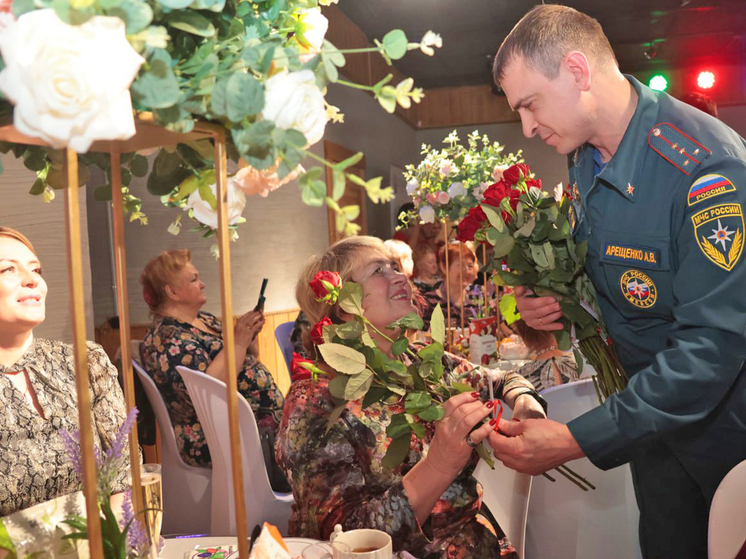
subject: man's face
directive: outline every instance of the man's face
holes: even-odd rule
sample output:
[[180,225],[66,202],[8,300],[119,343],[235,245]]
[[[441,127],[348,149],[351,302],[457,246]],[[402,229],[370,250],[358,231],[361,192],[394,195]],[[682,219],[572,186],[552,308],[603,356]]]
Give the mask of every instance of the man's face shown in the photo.
[[516,56],[507,66],[500,84],[512,109],[520,114],[524,135],[529,138],[537,135],[548,145],[552,146],[561,154],[568,154],[588,141],[591,135],[591,121],[589,112],[584,105],[583,91],[578,87],[574,74],[561,65],[558,77],[551,81],[539,71],[527,67],[522,56]]

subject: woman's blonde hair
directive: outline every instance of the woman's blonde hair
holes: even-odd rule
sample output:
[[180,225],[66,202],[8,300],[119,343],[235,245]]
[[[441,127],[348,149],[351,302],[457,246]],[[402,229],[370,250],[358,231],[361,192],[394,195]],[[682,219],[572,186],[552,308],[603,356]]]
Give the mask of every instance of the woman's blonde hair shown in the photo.
[[308,318],[311,324],[315,324],[325,316],[335,309],[324,302],[317,302],[314,294],[309,285],[317,273],[321,271],[338,272],[343,283],[350,279],[364,251],[374,251],[383,255],[387,258],[392,258],[381,239],[369,236],[353,236],[341,240],[332,245],[322,254],[311,257],[305,265],[300,274],[296,288],[296,298],[301,308]]
[[175,277],[180,273],[191,260],[191,254],[189,249],[166,250],[149,261],[141,274],[140,279],[143,289],[143,298],[148,305],[152,313],[156,313],[167,299],[165,288],[174,281]]
[[5,237],[13,239],[18,241],[25,245],[35,256],[36,252],[32,244],[26,236],[14,229],[7,227],[0,226],[0,237]]

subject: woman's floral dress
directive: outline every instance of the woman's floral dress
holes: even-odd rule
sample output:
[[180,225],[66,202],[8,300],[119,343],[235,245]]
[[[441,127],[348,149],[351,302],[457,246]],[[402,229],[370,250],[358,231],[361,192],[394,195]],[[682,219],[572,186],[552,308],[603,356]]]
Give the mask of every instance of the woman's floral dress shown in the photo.
[[547,359],[536,360],[529,363],[518,369],[517,372],[529,380],[535,387],[536,391],[541,391],[557,385],[556,372],[559,373],[561,384],[577,381],[580,373],[577,368],[576,362],[572,353],[566,353],[560,356]]
[[[403,476],[426,454],[434,433],[433,424],[426,424],[427,435],[424,440],[412,437],[409,455],[402,464],[389,471],[381,465],[389,443],[386,431],[391,415],[401,410],[401,404],[378,403],[363,409],[359,402],[351,402],[331,428],[327,429],[329,414],[336,406],[328,390],[329,378],[322,377],[315,382],[310,379],[293,383],[288,394],[276,445],[276,458],[291,483],[295,500],[289,526],[291,536],[327,539],[338,522],[346,530],[358,528],[377,528],[392,535],[395,551],[407,550],[420,559],[435,558],[462,559],[466,558],[517,557],[514,549],[498,526],[492,526],[480,513],[482,489],[472,474],[478,461],[476,451],[471,461],[441,497],[424,525],[419,524],[402,483]],[[447,355],[443,362],[452,380],[472,383],[484,399],[490,398],[486,379],[473,372],[473,365],[453,355]],[[515,373],[495,373],[493,389],[496,397],[516,388],[530,388],[531,384]]]
[[[200,311],[198,315],[202,322],[215,333],[209,333],[172,317],[158,317],[149,330],[141,347],[142,362],[160,391],[168,410],[182,458],[188,464],[201,467],[211,467],[211,459],[202,428],[181,376],[175,368],[179,365],[204,372],[223,347],[221,321],[212,314]],[[254,356],[247,352],[243,367],[237,377],[237,389],[247,400],[255,414],[259,425],[277,428],[284,399],[271,374]]]

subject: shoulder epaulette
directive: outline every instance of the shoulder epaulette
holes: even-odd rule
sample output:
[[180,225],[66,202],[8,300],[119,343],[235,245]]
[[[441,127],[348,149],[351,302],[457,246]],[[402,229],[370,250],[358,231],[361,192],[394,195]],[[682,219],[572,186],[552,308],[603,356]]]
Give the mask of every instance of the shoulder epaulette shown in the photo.
[[670,123],[657,123],[650,131],[648,135],[648,145],[656,152],[686,175],[690,175],[712,152]]

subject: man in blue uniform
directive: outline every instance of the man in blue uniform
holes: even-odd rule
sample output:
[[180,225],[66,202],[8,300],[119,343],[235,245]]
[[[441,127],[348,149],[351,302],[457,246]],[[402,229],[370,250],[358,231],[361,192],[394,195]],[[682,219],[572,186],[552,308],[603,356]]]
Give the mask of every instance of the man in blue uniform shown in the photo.
[[[607,38],[595,20],[566,6],[541,5],[528,12],[504,41],[495,59],[495,78],[520,116],[526,137],[538,136],[568,157],[571,189],[575,196],[571,221],[576,239],[588,241],[587,271],[596,288],[603,317],[630,379],[627,389],[565,426],[547,419],[500,423],[500,430],[509,436],[491,435],[490,442],[496,454],[507,466],[535,475],[584,455],[603,470],[631,462],[641,519],[640,536],[644,557],[706,558],[708,508],[719,482],[732,467],[746,458],[746,273],[743,211],[746,200],[746,143],[736,132],[714,118],[621,74]],[[560,309],[556,300],[517,289],[518,309],[529,326],[545,330],[559,329]]]

